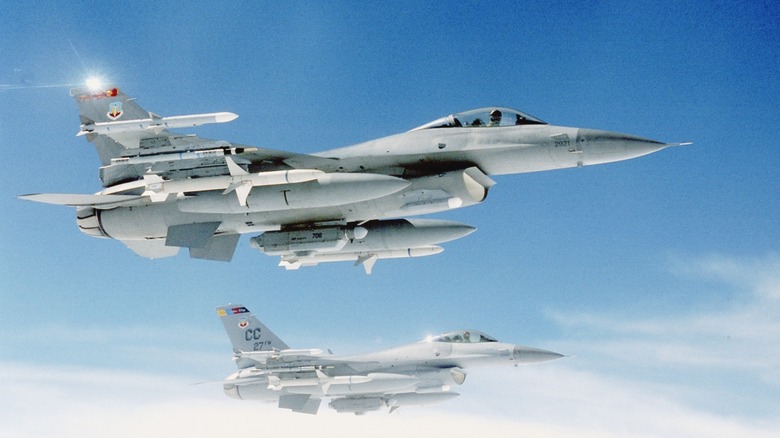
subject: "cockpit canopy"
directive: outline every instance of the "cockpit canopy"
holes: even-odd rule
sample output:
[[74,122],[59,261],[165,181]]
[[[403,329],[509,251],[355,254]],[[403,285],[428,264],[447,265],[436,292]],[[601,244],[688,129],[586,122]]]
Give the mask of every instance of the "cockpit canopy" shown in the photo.
[[502,107],[487,107],[454,114],[435,120],[414,129],[411,131],[440,128],[460,128],[483,127],[497,127],[527,125],[543,125],[547,123],[528,114],[510,108]]
[[458,330],[457,331],[453,331],[429,338],[430,342],[467,343],[499,342],[498,340],[482,332],[473,330]]

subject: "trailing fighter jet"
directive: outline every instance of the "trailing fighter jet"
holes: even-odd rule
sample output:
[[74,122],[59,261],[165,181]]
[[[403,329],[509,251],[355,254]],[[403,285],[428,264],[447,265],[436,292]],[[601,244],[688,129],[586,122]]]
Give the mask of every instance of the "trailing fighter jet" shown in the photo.
[[227,112],[167,117],[148,112],[116,86],[91,85],[71,90],[80,112],[81,126],[78,134],[94,144],[102,163],[99,174],[104,188],[96,194],[23,194],[22,199],[76,207],[78,229],[90,236],[117,239],[139,255],[150,258],[175,256],[181,248],[188,248],[191,258],[230,261],[241,234],[258,233],[249,243],[264,254],[281,256],[280,266],[290,269],[336,261],[351,261],[370,272],[377,259],[426,256],[443,251],[438,244],[463,237],[476,229],[471,226],[451,221],[403,218],[444,211],[481,203],[495,183],[489,176],[566,168],[620,161],[655,152],[672,144],[611,132],[550,125],[530,115],[510,108],[491,107],[449,115],[403,133],[347,147],[309,155],[249,146],[174,133],[170,129],[233,121],[238,115]]
[[323,399],[330,399],[328,406],[338,412],[351,412],[357,414],[388,408],[392,412],[402,406],[421,406],[439,403],[459,396],[450,388],[463,383],[469,367],[535,363],[561,358],[561,354],[535,348],[503,343],[479,331],[459,330],[428,338],[420,342],[379,352],[349,356],[334,356],[317,349],[291,349],[241,304],[217,307],[217,312],[232,343],[234,356],[238,370],[221,383],[227,396],[238,399],[277,402],[279,407],[302,413],[316,414]]

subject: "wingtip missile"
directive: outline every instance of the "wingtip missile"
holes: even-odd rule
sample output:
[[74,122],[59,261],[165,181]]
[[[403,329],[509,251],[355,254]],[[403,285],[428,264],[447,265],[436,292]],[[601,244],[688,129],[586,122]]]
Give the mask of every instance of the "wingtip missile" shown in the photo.
[[214,113],[215,121],[217,123],[223,123],[230,122],[240,117],[236,114],[231,112],[217,112],[219,113]]
[[237,114],[230,112],[218,112],[214,113],[187,115],[166,117],[161,117],[150,113],[150,117],[146,119],[127,120],[82,124],[79,132],[75,135],[80,136],[91,134],[104,134],[108,135],[133,132],[139,132],[158,131],[171,128],[178,128],[199,126],[204,124],[223,123],[229,122],[239,118]]

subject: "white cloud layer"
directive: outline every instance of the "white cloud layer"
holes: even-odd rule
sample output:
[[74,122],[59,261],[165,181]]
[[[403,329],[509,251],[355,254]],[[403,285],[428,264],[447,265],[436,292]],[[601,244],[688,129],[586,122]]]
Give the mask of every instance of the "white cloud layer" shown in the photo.
[[463,396],[437,407],[401,409],[397,414],[371,413],[363,417],[335,413],[324,407],[318,416],[295,414],[267,405],[225,398],[219,385],[190,385],[204,375],[195,361],[186,361],[181,374],[170,375],[101,368],[83,368],[0,361],[0,436],[59,436],[63,437],[118,436],[221,436],[238,433],[293,436],[322,435],[389,437],[425,435],[455,437],[529,435],[539,437],[674,437],[774,437],[780,428],[780,353],[775,346],[780,345],[780,292],[780,258],[771,255],[761,259],[743,260],[719,256],[696,259],[675,265],[674,272],[696,278],[707,287],[725,289],[735,298],[699,309],[642,319],[592,314],[554,314],[553,318],[569,336],[547,347],[576,356],[554,362],[504,370],[474,370],[459,391]]
[[362,417],[334,413],[325,409],[317,416],[290,413],[269,405],[231,400],[222,396],[219,385],[192,386],[182,377],[87,369],[24,366],[5,363],[0,366],[4,389],[0,410],[0,435],[7,437],[38,436],[78,437],[194,436],[220,436],[237,433],[296,436],[338,435],[345,437],[445,436],[450,437],[492,436],[525,434],[540,437],[582,436],[587,437],[661,437],[676,436],[699,437],[739,436],[772,437],[780,425],[779,419],[758,421],[745,418],[720,416],[688,406],[678,400],[675,392],[666,392],[662,387],[617,379],[585,371],[573,370],[571,365],[523,367],[505,372],[470,376],[469,388],[460,398],[438,408],[403,409],[396,414],[372,413]]
[[657,367],[672,367],[681,366],[758,373],[767,384],[778,386],[780,382],[780,349],[772,348],[780,343],[780,258],[772,253],[764,258],[742,259],[714,256],[684,261],[675,259],[673,270],[684,275],[696,277],[713,289],[722,288],[725,283],[728,291],[734,297],[716,309],[711,303],[702,303],[703,310],[695,310],[684,313],[673,311],[669,314],[644,319],[588,314],[553,314],[552,318],[561,326],[587,333],[601,333],[600,339],[589,339],[587,344],[577,341],[578,350],[584,349],[635,365],[652,364]]

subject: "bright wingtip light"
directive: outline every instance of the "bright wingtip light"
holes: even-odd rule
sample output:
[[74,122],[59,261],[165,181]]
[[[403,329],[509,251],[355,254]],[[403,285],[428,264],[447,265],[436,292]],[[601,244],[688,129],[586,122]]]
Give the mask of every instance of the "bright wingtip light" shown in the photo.
[[96,77],[89,77],[85,82],[86,86],[91,90],[94,91],[98,91],[101,89],[102,85],[102,81],[100,78]]

